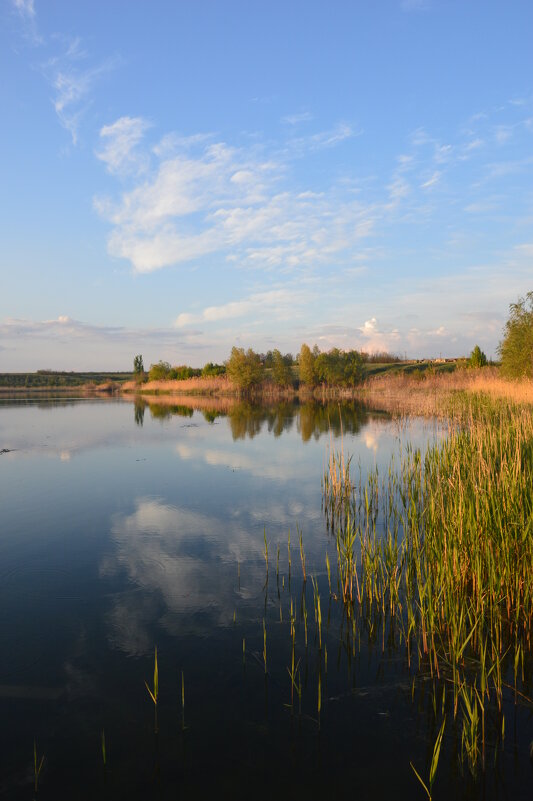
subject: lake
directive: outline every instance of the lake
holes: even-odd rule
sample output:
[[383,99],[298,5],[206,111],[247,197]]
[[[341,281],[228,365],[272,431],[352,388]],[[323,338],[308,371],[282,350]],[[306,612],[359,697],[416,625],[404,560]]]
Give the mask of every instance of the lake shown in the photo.
[[[0,400],[0,507],[0,670],[1,748],[0,793],[11,800],[34,797],[35,748],[39,799],[131,799],[197,797],[209,792],[221,797],[282,798],[424,798],[424,792],[409,763],[426,777],[435,739],[433,679],[407,659],[404,644],[393,626],[348,625],[334,577],[338,552],[322,506],[322,481],[329,449],[343,449],[354,475],[386,474],[392,456],[408,443],[422,449],[446,435],[442,424],[421,418],[395,419],[383,411],[354,404],[284,404],[267,407],[200,398],[191,406],[167,397],[139,400],[26,396]],[[527,751],[533,732],[532,706],[509,703],[504,747],[489,751],[485,772],[474,778],[459,766],[460,730],[446,729],[433,798],[531,799],[533,775]],[[158,675],[157,708],[153,701],[156,647]],[[307,581],[303,580],[301,537]]]

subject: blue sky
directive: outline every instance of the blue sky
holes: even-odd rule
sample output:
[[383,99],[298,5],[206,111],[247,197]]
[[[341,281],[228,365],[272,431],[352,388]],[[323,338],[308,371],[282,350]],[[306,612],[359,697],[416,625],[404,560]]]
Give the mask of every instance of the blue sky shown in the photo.
[[177,2],[0,0],[1,127],[0,371],[40,369],[130,369],[134,353],[143,353],[145,365],[160,359],[196,365],[227,358],[232,345],[297,352],[302,341],[328,348],[388,349],[411,357],[467,354],[476,343],[493,356],[511,303],[533,288],[533,3],[519,0],[378,0],[371,2],[184,0]]

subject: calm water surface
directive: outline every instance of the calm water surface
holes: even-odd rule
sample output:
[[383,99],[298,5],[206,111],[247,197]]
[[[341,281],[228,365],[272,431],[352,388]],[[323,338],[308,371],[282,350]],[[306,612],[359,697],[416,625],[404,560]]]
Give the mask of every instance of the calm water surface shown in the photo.
[[[423,793],[409,765],[412,760],[425,776],[435,736],[425,679],[407,668],[405,655],[392,634],[360,630],[354,643],[344,628],[341,604],[329,600],[325,555],[335,564],[335,549],[321,509],[321,480],[329,446],[341,447],[339,406],[218,407],[200,410],[159,401],[20,399],[0,402],[0,448],[11,451],[0,456],[0,693],[1,725],[0,793],[4,798],[33,799],[33,742],[45,757],[37,797],[45,799],[196,798],[209,791],[220,797],[345,798],[423,798]],[[459,772],[457,732],[446,732],[434,798],[532,798],[533,785],[527,750],[533,731],[531,712],[523,708],[508,718],[515,723],[489,780],[474,782]],[[400,424],[382,412],[350,405],[342,408],[343,447],[362,477],[375,467],[384,473],[401,440],[420,447],[444,434],[435,424],[415,419]],[[317,651],[311,581],[303,586],[297,532],[302,532],[308,573],[316,578],[322,599],[323,653]],[[287,669],[291,659],[290,616],[291,599],[296,620],[296,657],[302,689],[301,714],[295,692],[291,714],[291,684]],[[143,682],[152,683],[156,645],[159,671],[158,733],[154,734],[154,707]],[[308,614],[308,646],[304,640],[304,606]],[[288,569],[288,530],[291,534],[292,570]],[[267,639],[267,672],[265,677],[263,620]],[[264,553],[265,535],[269,551],[268,581]],[[105,735],[106,767],[102,757],[102,731]],[[184,675],[185,707],[180,703]]]

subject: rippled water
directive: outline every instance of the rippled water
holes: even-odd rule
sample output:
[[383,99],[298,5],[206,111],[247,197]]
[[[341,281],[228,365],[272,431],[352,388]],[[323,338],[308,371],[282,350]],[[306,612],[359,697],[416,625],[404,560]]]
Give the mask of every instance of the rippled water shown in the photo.
[[[413,676],[397,643],[360,630],[354,643],[347,637],[339,604],[329,600],[325,554],[335,563],[335,550],[321,509],[321,483],[328,447],[342,447],[353,456],[352,471],[385,470],[401,439],[419,448],[443,434],[435,424],[415,419],[398,423],[382,412],[352,405],[259,407],[197,400],[197,409],[162,398],[152,401],[27,399],[0,401],[0,450],[9,450],[0,455],[0,667],[1,751],[0,794],[13,799],[33,797],[33,742],[45,757],[37,797],[55,799],[200,797],[207,790],[221,797],[354,797],[374,799],[424,797],[408,762],[424,770],[434,738],[422,676],[413,688]],[[531,798],[533,785],[526,749],[532,718],[521,712],[489,785],[459,775],[452,733],[445,740],[434,798]],[[297,530],[302,532],[308,573],[316,578],[321,594],[326,667],[316,648],[312,587],[302,582]],[[290,601],[296,618],[298,663],[302,685],[301,715],[290,689]],[[152,683],[156,645],[159,671],[158,733],[154,735],[154,708],[143,682]],[[308,647],[304,641],[303,605],[309,612]],[[265,676],[263,619],[267,635],[267,671]],[[292,570],[288,569],[288,530],[291,534]],[[269,548],[268,581],[264,553],[264,536]],[[180,704],[183,672],[186,708]],[[105,735],[106,766],[102,754],[102,731]]]

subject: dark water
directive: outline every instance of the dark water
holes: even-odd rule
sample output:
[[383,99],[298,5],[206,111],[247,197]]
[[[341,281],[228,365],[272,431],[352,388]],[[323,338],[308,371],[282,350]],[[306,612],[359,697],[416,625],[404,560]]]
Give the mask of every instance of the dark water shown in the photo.
[[[47,799],[122,799],[226,797],[239,798],[424,798],[409,761],[426,777],[436,734],[429,677],[409,666],[394,630],[349,629],[340,603],[330,599],[325,559],[327,551],[334,573],[335,549],[321,509],[321,482],[328,446],[340,447],[341,419],[339,407],[285,405],[267,408],[219,403],[201,411],[162,400],[154,404],[97,400],[20,399],[0,402],[0,449],[11,449],[0,456],[0,796],[12,799],[34,798],[34,739],[43,764],[36,797]],[[475,781],[459,768],[460,731],[446,730],[433,798],[530,799],[533,795],[533,774],[526,750],[533,735],[532,712],[524,705],[508,712],[504,752],[489,754],[490,768]],[[401,438],[419,447],[443,434],[435,425],[417,419],[397,424],[386,413],[350,405],[342,408],[343,446],[353,456],[352,470],[385,469]],[[318,647],[311,579],[303,583],[297,532],[302,533],[308,575],[316,578],[321,598],[322,651]],[[301,710],[287,670],[291,663],[290,604],[292,600],[296,633],[295,660],[301,685]],[[158,649],[159,689],[156,735],[153,704],[143,682],[153,683],[154,648]],[[288,568],[288,530],[291,534],[292,573]],[[265,676],[263,620],[267,639],[267,670]],[[268,581],[264,553],[264,536],[269,548]],[[308,642],[305,646],[304,607],[308,616]],[[102,754],[102,731],[105,735],[106,766]],[[185,707],[180,702],[184,675]]]

